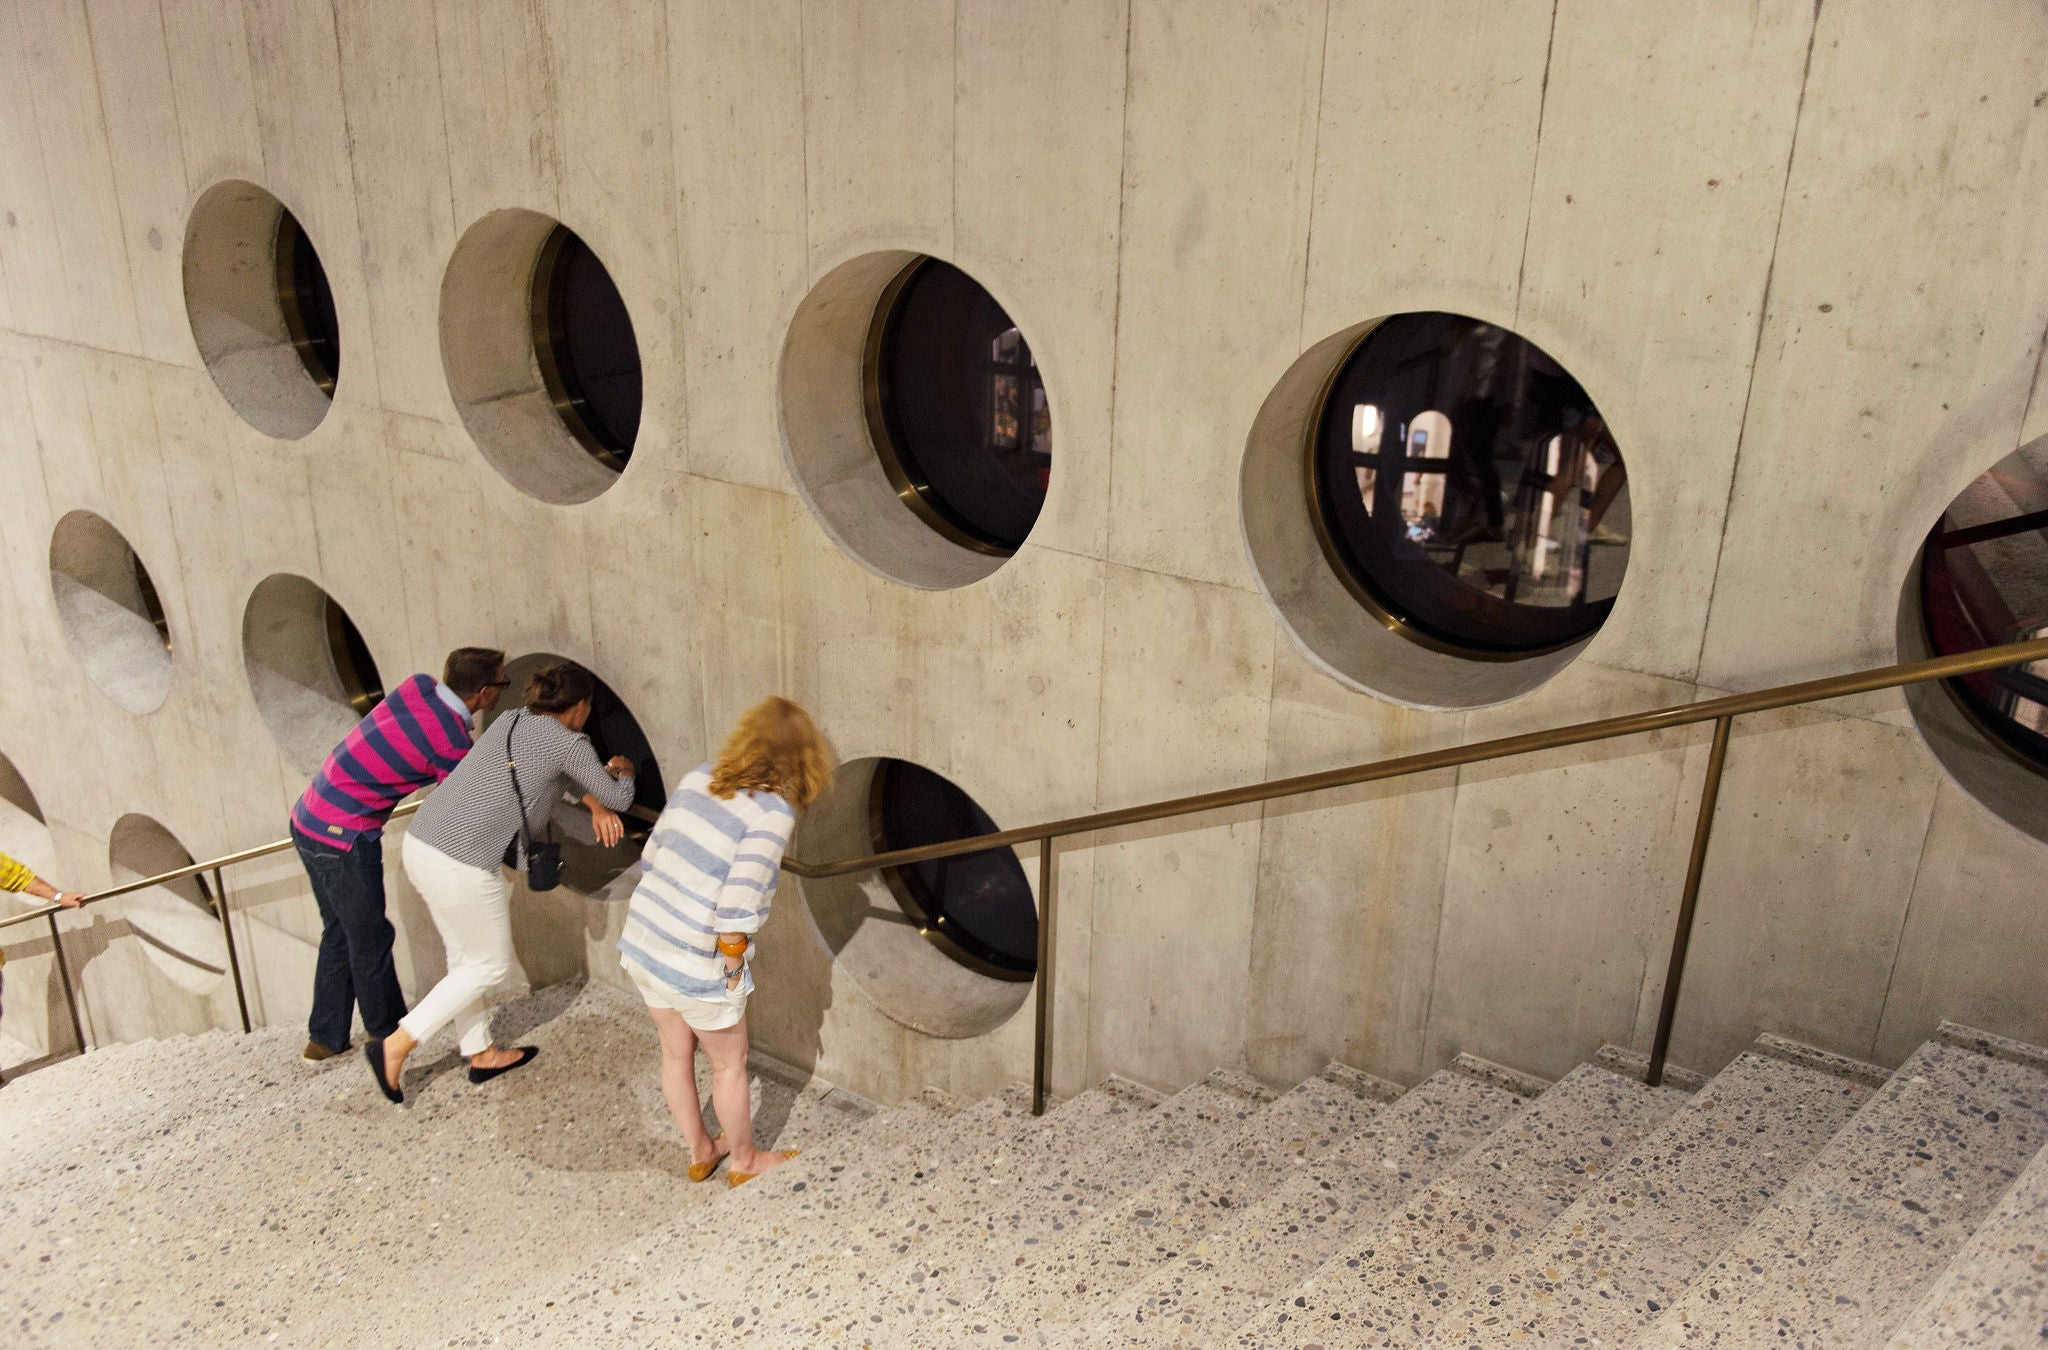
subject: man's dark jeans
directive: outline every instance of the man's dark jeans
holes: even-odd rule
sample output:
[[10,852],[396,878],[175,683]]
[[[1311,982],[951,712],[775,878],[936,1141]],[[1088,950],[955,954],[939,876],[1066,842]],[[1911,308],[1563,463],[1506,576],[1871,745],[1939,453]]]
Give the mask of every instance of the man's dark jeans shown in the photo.
[[394,929],[386,917],[381,838],[360,839],[346,852],[307,838],[294,829],[292,835],[324,922],[318,954],[309,1029],[310,1039],[339,1052],[350,1045],[353,1010],[358,1003],[368,1035],[380,1039],[391,1035],[406,1010],[392,959]]

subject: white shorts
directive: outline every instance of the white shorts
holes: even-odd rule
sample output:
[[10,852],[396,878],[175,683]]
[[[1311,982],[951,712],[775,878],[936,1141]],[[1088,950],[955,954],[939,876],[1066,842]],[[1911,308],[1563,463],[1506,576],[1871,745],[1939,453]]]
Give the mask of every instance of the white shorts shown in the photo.
[[666,1008],[680,1013],[688,1025],[699,1031],[723,1030],[737,1025],[743,1018],[747,1001],[745,997],[714,1001],[697,999],[680,993],[665,984],[634,960],[624,960],[621,964],[650,1008]]

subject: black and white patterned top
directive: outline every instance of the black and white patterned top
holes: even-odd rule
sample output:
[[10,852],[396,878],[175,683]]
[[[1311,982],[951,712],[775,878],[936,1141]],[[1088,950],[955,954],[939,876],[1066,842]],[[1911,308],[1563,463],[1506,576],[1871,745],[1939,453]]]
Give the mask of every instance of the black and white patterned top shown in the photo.
[[483,869],[496,870],[519,831],[519,814],[507,761],[507,741],[510,736],[527,813],[528,833],[542,836],[561,776],[571,779],[608,808],[620,812],[632,804],[636,785],[631,774],[614,780],[604,767],[586,735],[568,730],[555,717],[521,709],[498,717],[445,781],[429,795],[410,826],[411,835],[460,862]]

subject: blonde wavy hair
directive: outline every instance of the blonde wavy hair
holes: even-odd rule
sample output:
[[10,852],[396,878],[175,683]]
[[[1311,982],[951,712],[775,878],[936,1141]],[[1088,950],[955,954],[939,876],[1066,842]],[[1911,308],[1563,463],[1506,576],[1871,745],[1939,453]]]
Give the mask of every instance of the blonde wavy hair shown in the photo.
[[833,773],[832,754],[808,713],[799,704],[777,695],[763,699],[743,714],[713,761],[709,790],[714,797],[729,799],[741,789],[777,793],[801,812],[829,788]]

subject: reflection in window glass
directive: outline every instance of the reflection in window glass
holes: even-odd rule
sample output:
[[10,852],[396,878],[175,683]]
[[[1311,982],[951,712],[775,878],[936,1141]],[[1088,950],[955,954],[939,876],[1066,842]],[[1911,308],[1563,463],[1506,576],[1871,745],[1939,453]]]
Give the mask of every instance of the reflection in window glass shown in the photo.
[[[2010,455],[1964,490],[1930,532],[1922,557],[1922,599],[1930,647],[1941,655],[2048,635],[2048,446],[2037,442]],[[1978,725],[2033,764],[2048,769],[2048,661],[1948,680],[1948,687]]]
[[1341,366],[1326,398],[1318,426],[1313,469],[1318,521],[1330,556],[1360,599],[1410,636],[1472,654],[1512,657],[1551,650],[1585,637],[1605,620],[1626,568],[1630,517],[1625,465],[1601,415],[1581,385],[1541,350],[1505,329],[1449,313],[1398,315],[1372,328]]
[[643,376],[634,330],[623,299],[601,261],[575,232],[558,225],[541,247],[533,277],[530,303],[535,351],[547,390],[566,426],[588,453],[613,471],[622,471],[632,454],[642,412]]
[[303,368],[323,392],[331,398],[338,378],[340,337],[336,307],[325,271],[309,237],[289,210],[281,210],[273,245],[277,296],[287,331]]
[[[1028,980],[1036,973],[1038,924],[1035,903],[1022,867],[1013,849],[1000,848],[884,869],[882,875],[892,894],[925,936],[960,963],[1002,980]],[[911,848],[994,832],[998,827],[964,791],[942,776],[908,761],[885,759],[877,767],[870,791],[869,813],[872,843],[877,852]]]
[[1052,458],[1051,415],[1042,379],[1027,341],[994,299],[968,275],[944,262],[925,257],[904,270],[881,300],[868,354],[869,413],[876,447],[900,496],[930,525],[955,542],[984,553],[1007,555],[1019,548],[1038,517],[1049,483]]

